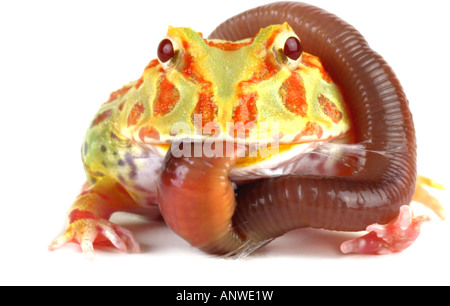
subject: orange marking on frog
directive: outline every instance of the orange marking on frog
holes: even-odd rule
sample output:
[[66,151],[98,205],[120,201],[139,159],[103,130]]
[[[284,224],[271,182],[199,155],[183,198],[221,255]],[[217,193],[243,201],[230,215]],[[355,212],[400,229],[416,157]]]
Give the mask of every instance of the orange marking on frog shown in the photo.
[[180,99],[180,95],[178,90],[173,83],[168,80],[165,76],[160,78],[158,94],[154,102],[154,107],[153,111],[155,116],[162,116],[172,111],[174,107],[179,100]]
[[108,201],[112,200],[111,199],[108,195],[98,192],[95,193],[99,196],[104,200]]
[[190,48],[189,42],[185,40],[182,41],[183,49],[185,50],[189,50]]
[[185,52],[183,57],[184,67],[182,71],[183,75],[189,79],[193,82],[197,84],[201,84],[203,88],[204,87],[210,87],[212,83],[208,81],[203,78],[201,70],[199,73],[195,58],[188,52],[189,46],[188,42],[184,41],[183,40],[183,45],[185,49],[187,52]]
[[146,127],[142,127],[139,132],[139,139],[140,137],[141,141],[145,141],[146,138],[151,138],[156,140],[160,140],[160,135],[158,131],[153,127],[144,126]]
[[145,108],[142,102],[137,102],[133,107],[129,115],[127,124],[128,126],[135,125],[137,124],[142,115],[145,110]]
[[198,82],[198,78],[199,78],[198,74],[194,72],[194,63],[195,59],[188,53],[185,53],[183,59],[184,57],[184,65],[183,74],[185,77],[192,78],[194,82]]
[[77,209],[75,209],[70,213],[68,217],[69,219],[69,223],[72,223],[78,220],[83,219],[95,219],[95,217],[93,213],[92,212],[84,211]]
[[126,190],[121,184],[117,182],[115,185],[115,189],[119,192],[126,195],[130,195],[129,194]]
[[257,118],[257,114],[258,112],[256,106],[257,93],[252,93],[240,95],[239,104],[235,109],[233,115],[234,123],[241,122],[245,125],[250,122],[255,122]]
[[270,49],[272,46],[276,37],[279,36],[277,35],[285,29],[282,28],[280,28],[278,29],[272,33],[272,36],[267,40],[266,45],[266,49]]
[[[183,57],[185,66],[182,72],[184,76],[188,78],[193,82],[199,86],[200,90],[198,93],[198,101],[192,115],[192,119],[195,124],[195,115],[201,115],[202,124],[201,128],[203,129],[205,125],[211,122],[212,123],[217,114],[217,110],[218,108],[213,99],[214,95],[212,91],[212,83],[204,79],[202,75],[198,71],[195,60],[189,52],[185,52],[184,57]],[[183,47],[187,50],[189,49],[189,45],[187,41],[183,41]]]
[[89,194],[94,193],[94,191],[92,190],[84,190],[77,196],[79,197]]
[[270,78],[277,73],[280,69],[280,67],[277,63],[277,61],[274,54],[270,53],[269,53],[264,60],[262,64],[257,71],[254,72],[248,82],[252,82],[257,83],[266,80]]
[[293,143],[298,142],[302,137],[307,136],[317,136],[317,138],[321,138],[323,134],[323,130],[321,126],[318,124],[317,123],[308,121],[302,131],[294,138]]
[[326,97],[321,94],[318,97],[318,101],[324,114],[330,118],[334,123],[338,123],[342,118],[343,116],[342,112],[337,109],[336,105],[332,102]]
[[[195,115],[201,115],[202,124],[202,128],[204,128],[206,124],[211,123],[213,122],[217,112],[217,106],[212,99],[212,95],[211,91],[209,89],[199,92],[199,96],[197,104],[194,111],[193,116]],[[195,118],[193,117],[194,122]],[[211,85],[210,83],[209,86]]]
[[297,115],[304,117],[307,115],[308,105],[306,102],[306,94],[303,82],[303,80],[299,74],[294,73],[284,82],[279,91],[285,106],[289,111]]
[[327,72],[325,70],[322,64],[318,58],[312,55],[307,53],[303,53],[302,56],[302,62],[304,65],[309,67],[318,69],[322,75],[323,81],[324,79],[327,83],[331,83],[331,78]]
[[139,88],[143,83],[143,77],[141,77],[137,82],[135,85],[135,88],[138,89],[139,89]]
[[217,48],[226,51],[235,51],[241,49],[241,48],[252,44],[254,40],[254,38],[253,38],[249,41],[240,43],[228,42],[221,42],[209,41],[205,39],[205,42],[211,47]]
[[97,116],[93,121],[91,125],[91,127],[93,127],[97,125],[103,121],[107,118],[111,116],[113,110],[112,109],[108,109],[110,110],[107,110],[98,115]]
[[[249,123],[256,123],[258,111],[256,105],[258,96],[256,92],[246,92],[247,90],[252,84],[261,82],[268,79],[277,73],[281,69],[273,53],[268,53],[257,71],[255,71],[249,79],[238,84],[237,89],[239,99],[239,103],[233,112],[233,119],[235,124],[240,123],[246,125]],[[245,133],[247,137],[250,130],[246,129]],[[234,135],[236,136],[238,130],[234,129]]]
[[111,200],[111,198],[105,194],[99,192],[94,190],[84,190],[84,191],[80,193],[78,197],[79,197],[90,194],[95,194],[102,198],[103,199],[107,201]]
[[189,49],[190,47],[188,42],[187,41],[183,41],[182,44],[185,51],[186,51],[183,56],[184,65],[185,65],[183,70],[182,72],[184,76],[189,77],[194,74],[194,66],[195,60],[193,56],[189,53]]
[[124,87],[111,93],[109,98],[107,102],[103,103],[106,104],[114,101],[119,97],[120,97],[126,94],[131,88],[131,86],[124,86]]
[[158,59],[155,59],[149,62],[149,63],[144,70],[150,69],[157,66],[159,63]]

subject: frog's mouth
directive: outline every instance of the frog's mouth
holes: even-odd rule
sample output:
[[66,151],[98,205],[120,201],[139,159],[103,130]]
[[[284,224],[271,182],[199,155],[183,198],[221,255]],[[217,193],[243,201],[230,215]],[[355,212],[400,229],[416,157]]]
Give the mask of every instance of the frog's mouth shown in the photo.
[[[304,175],[349,176],[360,170],[365,162],[365,149],[363,145],[352,144],[352,135],[348,133],[343,136],[332,139],[291,144],[241,144],[234,142],[218,141],[214,142],[196,141],[189,139],[173,141],[171,145],[158,145],[161,154],[166,155],[169,149],[175,157],[185,157],[206,156],[227,157],[224,148],[229,147],[241,146],[239,158],[230,173],[230,179],[237,184],[247,183],[254,180],[295,174]],[[190,146],[193,141],[194,145]]]

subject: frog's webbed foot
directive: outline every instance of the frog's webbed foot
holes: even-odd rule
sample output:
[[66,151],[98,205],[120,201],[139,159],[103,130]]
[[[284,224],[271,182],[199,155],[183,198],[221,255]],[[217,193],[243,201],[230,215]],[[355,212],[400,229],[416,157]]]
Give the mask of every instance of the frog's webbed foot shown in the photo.
[[420,228],[421,224],[430,220],[430,218],[426,216],[413,216],[410,206],[405,205],[400,208],[400,213],[397,219],[385,225],[374,224],[367,227],[366,231],[370,232],[364,236],[345,242],[341,245],[341,252],[346,253],[375,254],[383,255],[402,251],[410,246],[417,238],[420,232]]
[[104,219],[80,219],[71,223],[65,232],[59,237],[52,242],[49,246],[49,250],[54,250],[69,242],[75,241],[79,243],[83,252],[87,259],[94,259],[94,253],[93,242],[101,242],[105,240],[111,242],[113,246],[122,251],[125,252],[129,251],[133,253],[140,252],[139,244],[130,231],[118,225],[112,223]]
[[104,242],[108,242],[121,251],[139,252],[140,248],[138,243],[130,231],[120,226],[108,221],[112,214],[119,211],[130,212],[138,205],[120,184],[112,178],[105,177],[92,185],[85,184],[81,192],[73,204],[68,217],[68,227],[64,233],[49,245],[49,250],[54,250],[69,242],[78,242],[87,258],[92,259],[94,255],[94,244],[100,244]]

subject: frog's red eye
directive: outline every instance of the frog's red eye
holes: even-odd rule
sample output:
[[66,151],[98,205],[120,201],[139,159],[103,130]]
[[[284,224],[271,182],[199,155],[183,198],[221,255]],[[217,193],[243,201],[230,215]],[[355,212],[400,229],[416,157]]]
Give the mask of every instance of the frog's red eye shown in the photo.
[[283,51],[286,56],[293,60],[298,60],[300,57],[302,53],[303,49],[301,43],[299,39],[295,37],[291,37],[286,40]]
[[159,43],[157,54],[159,59],[163,64],[173,58],[174,54],[175,54],[174,49],[172,42],[168,39],[164,39]]

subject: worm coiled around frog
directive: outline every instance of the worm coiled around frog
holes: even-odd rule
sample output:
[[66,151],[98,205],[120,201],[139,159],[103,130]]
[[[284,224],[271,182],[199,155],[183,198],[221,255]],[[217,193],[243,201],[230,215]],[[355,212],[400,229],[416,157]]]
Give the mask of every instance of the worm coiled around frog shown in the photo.
[[[326,70],[340,87],[352,118],[356,143],[363,144],[366,151],[366,160],[361,170],[350,176],[341,177],[337,176],[290,175],[261,180],[238,187],[234,194],[227,176],[234,162],[204,158],[176,159],[168,153],[159,188],[159,199],[164,218],[175,218],[175,211],[180,219],[170,222],[181,235],[193,244],[211,253],[228,254],[239,253],[243,246],[259,246],[293,229],[304,227],[322,228],[331,230],[350,231],[364,230],[371,223],[386,224],[397,216],[402,205],[408,205],[414,193],[416,174],[416,146],[414,126],[407,99],[395,74],[383,58],[370,48],[362,35],[353,27],[334,15],[311,5],[295,2],[280,2],[263,6],[247,11],[224,22],[211,34],[210,38],[232,40],[238,40],[252,37],[262,28],[272,24],[288,22],[301,38],[304,50],[320,58]],[[200,220],[199,216],[193,216],[178,204],[167,204],[171,201],[186,199],[207,180],[209,185],[190,207],[203,211],[200,207],[220,204],[228,213],[221,216],[219,209],[210,212],[215,219],[201,226],[206,230],[220,224],[220,228],[197,244],[184,227],[194,220]],[[174,171],[181,168],[187,169],[181,178],[178,174],[177,179],[182,181],[191,180],[194,189],[185,188],[177,191],[177,200],[168,194],[173,185]],[[211,163],[222,170],[210,170]]]

